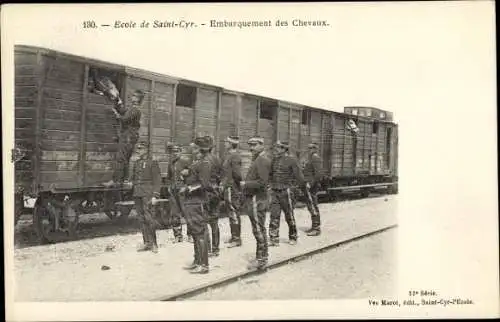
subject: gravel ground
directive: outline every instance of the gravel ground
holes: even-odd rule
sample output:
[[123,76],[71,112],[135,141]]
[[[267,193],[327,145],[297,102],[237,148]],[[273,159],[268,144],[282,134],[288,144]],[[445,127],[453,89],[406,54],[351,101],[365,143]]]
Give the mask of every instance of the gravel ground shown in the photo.
[[392,229],[382,233],[365,238],[307,258],[301,261],[283,266],[269,271],[265,274],[247,278],[220,288],[214,289],[190,298],[188,300],[254,300],[317,299],[359,299],[371,297],[380,297],[394,295],[395,286],[397,260],[395,254],[395,245],[397,238],[396,229]]
[[[182,266],[192,261],[193,244],[188,243],[174,244],[171,230],[163,230],[158,232],[160,250],[159,254],[147,253],[136,253],[136,247],[143,241],[139,233],[129,233],[43,246],[18,248],[14,250],[15,280],[15,301],[119,301],[150,300],[174,294],[199,285],[216,281],[233,274],[246,271],[247,264],[255,255],[255,243],[248,218],[242,217],[242,232],[243,244],[242,248],[228,249],[221,243],[221,256],[210,260],[211,271],[209,275],[194,276],[183,270]],[[296,209],[296,220],[299,231],[299,243],[296,247],[284,243],[281,247],[270,249],[270,262],[282,260],[320,247],[379,229],[396,223],[397,194],[375,198],[329,204],[321,204],[323,234],[318,237],[307,237],[302,231],[310,226],[309,214],[306,209]],[[229,237],[228,220],[223,218],[220,222],[222,241]],[[287,242],[287,226],[282,215],[281,230],[281,240]],[[108,266],[110,270],[101,270],[102,265]]]

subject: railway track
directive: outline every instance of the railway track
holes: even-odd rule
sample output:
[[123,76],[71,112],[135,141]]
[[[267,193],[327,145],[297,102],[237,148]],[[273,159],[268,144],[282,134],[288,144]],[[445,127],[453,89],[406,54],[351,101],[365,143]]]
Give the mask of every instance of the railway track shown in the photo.
[[259,270],[255,269],[251,270],[241,271],[214,281],[191,288],[172,295],[153,299],[155,301],[181,301],[214,289],[219,288],[252,276],[262,274],[270,270],[276,269],[285,265],[305,260],[313,256],[353,242],[368,238],[369,237],[380,234],[389,230],[397,227],[397,224],[393,224],[376,230],[339,241],[334,242],[312,250],[308,250],[288,258],[283,259],[270,262],[264,270]]

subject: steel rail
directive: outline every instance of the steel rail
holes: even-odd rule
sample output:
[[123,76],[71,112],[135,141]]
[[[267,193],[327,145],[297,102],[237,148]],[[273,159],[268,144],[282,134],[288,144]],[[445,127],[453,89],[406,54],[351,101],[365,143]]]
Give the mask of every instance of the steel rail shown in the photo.
[[301,261],[312,256],[338,247],[359,240],[382,233],[386,231],[397,227],[397,224],[393,224],[376,230],[353,237],[326,245],[322,247],[312,250],[284,259],[272,262],[262,270],[255,269],[238,272],[215,281],[206,283],[171,295],[159,298],[153,299],[153,301],[176,301],[185,299],[211,290],[215,288],[219,288],[239,280],[264,273],[269,270],[277,268],[287,264]]

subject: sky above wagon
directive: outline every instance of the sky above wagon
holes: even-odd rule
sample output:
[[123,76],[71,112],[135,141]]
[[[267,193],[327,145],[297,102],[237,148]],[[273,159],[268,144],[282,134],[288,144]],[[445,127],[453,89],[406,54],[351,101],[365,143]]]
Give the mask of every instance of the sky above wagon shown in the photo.
[[[373,106],[394,112],[395,121],[410,120],[410,112],[424,117],[449,108],[460,109],[473,101],[477,105],[477,98],[473,95],[458,99],[450,93],[461,93],[490,86],[487,81],[491,80],[494,44],[486,36],[492,25],[493,17],[488,15],[489,5],[472,5],[466,2],[446,4],[436,2],[429,4],[418,3],[344,4],[278,5],[268,4],[240,6],[236,5],[179,5],[135,6],[131,5],[35,6],[22,12],[23,20],[12,21],[16,44],[34,45],[224,87],[228,89],[256,94],[341,112],[344,106],[360,105]],[[271,21],[274,27],[234,28],[210,28],[210,21]],[[193,29],[165,28],[151,28],[155,20],[161,22],[184,21],[207,25]],[[118,20],[122,22],[135,21],[138,27],[143,20],[151,23],[148,29],[112,28]],[[293,26],[294,21],[327,21],[328,26],[312,27]],[[90,20],[112,26],[95,29],[83,29],[83,22]],[[275,27],[276,20],[288,21],[288,27]]]

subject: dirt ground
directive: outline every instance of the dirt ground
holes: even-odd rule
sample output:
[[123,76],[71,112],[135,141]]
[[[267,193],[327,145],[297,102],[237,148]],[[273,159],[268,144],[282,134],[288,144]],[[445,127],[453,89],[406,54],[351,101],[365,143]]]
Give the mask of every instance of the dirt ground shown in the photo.
[[[171,230],[158,231],[160,253],[137,253],[136,248],[142,241],[140,234],[134,231],[133,217],[130,225],[123,228],[124,232],[51,245],[17,248],[14,253],[15,273],[15,297],[17,301],[119,301],[152,300],[170,295],[244,271],[249,261],[255,257],[255,242],[248,217],[242,217],[243,246],[239,248],[227,249],[223,242],[229,235],[229,226],[226,218],[220,220],[221,234],[221,255],[210,260],[210,271],[209,275],[193,276],[181,268],[192,261],[193,244],[186,242],[174,244]],[[303,231],[310,227],[310,218],[306,209],[296,209],[296,220],[299,231],[299,243],[295,247],[284,243],[281,247],[270,249],[270,262],[276,261],[378,229],[395,224],[397,215],[397,195],[326,204],[319,204],[322,215],[322,235],[318,237],[307,237]],[[287,242],[287,225],[282,217],[280,237],[283,242]],[[101,226],[94,224],[100,229],[107,224],[103,218]],[[371,250],[359,256],[369,256]],[[110,270],[102,270],[102,266],[107,266]]]
[[397,269],[397,262],[395,254],[396,233],[393,229],[339,247],[310,257],[297,263],[293,263],[277,268],[266,273],[244,279],[232,284],[189,298],[191,300],[258,300],[262,299],[271,300],[302,299],[353,299],[374,298],[394,295]]

